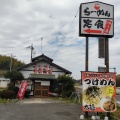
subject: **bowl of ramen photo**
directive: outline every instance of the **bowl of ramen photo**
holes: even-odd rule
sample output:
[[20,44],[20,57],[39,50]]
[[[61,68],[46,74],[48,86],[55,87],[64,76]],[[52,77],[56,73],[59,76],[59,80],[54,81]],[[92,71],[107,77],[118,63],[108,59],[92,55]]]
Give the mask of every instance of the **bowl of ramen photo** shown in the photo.
[[102,98],[100,102],[100,106],[103,111],[108,112],[112,112],[116,110],[116,103],[114,98],[107,97],[109,98],[105,97],[107,98]]
[[102,91],[100,87],[94,86],[90,86],[86,88],[83,92],[83,103],[90,104],[94,104],[95,107],[98,107],[102,97]]

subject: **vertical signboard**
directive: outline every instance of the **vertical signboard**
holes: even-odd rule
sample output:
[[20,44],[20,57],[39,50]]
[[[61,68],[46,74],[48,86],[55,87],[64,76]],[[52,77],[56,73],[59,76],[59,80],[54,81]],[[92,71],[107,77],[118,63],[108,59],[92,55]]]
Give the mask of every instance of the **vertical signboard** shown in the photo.
[[99,37],[98,40],[98,58],[105,58],[105,38]]
[[98,57],[101,58],[105,58],[105,38],[101,37],[99,37],[98,40]]
[[114,73],[107,73],[91,72],[82,72],[82,78],[83,90],[82,94],[83,92],[82,103],[82,110],[85,112],[112,112],[116,111],[117,108],[116,103],[116,74]]
[[18,93],[18,97],[19,99],[23,99],[25,93],[28,85],[27,81],[25,81],[23,80],[19,89]]
[[80,10],[79,14],[80,12],[79,18],[80,16],[79,23],[79,36],[87,36],[92,37],[97,36],[101,37],[99,36],[106,37],[113,37],[114,35],[114,6],[109,4],[104,3],[96,1],[94,2],[82,3],[80,6]]

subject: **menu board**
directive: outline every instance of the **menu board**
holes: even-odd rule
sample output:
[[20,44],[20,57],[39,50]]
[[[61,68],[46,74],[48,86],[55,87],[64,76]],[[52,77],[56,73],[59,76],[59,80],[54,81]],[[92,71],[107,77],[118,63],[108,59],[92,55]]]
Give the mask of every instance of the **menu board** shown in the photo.
[[82,92],[82,110],[87,112],[112,112],[116,111],[117,107],[116,102],[116,74],[114,73],[107,73],[91,72],[82,72],[81,74],[83,87]]

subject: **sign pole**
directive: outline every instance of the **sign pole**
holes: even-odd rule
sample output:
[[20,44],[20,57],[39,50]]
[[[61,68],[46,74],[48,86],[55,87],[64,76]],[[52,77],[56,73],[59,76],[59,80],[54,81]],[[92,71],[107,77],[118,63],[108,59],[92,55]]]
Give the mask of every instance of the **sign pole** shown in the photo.
[[88,71],[88,37],[86,37],[86,53],[85,66],[85,71]]
[[106,72],[109,72],[109,42],[108,38],[105,38],[105,62],[106,68]]
[[[105,62],[106,68],[106,72],[109,73],[109,41],[107,37],[105,40]],[[111,112],[107,112],[107,114],[108,120],[111,120],[110,113]]]
[[[85,65],[85,69],[86,73],[88,70],[88,51],[89,47],[88,43],[89,41],[87,36],[86,39],[86,54]],[[88,112],[85,112],[85,118],[89,117],[88,116]]]

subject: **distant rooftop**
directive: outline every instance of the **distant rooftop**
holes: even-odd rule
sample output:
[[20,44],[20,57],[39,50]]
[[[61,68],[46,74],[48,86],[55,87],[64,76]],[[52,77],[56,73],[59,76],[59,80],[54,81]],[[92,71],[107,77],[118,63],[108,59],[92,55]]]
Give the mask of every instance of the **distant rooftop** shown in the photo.
[[56,67],[60,69],[66,73],[67,74],[71,74],[73,73],[68,70],[54,63],[53,64],[53,59],[50,58],[43,54],[41,55],[36,57],[32,59],[32,62],[18,68],[17,69],[17,70],[21,70],[31,65],[34,65],[39,62],[45,61],[51,65]]
[[42,55],[32,58],[32,62],[43,59],[44,58],[50,61],[51,62],[54,60],[48,57],[43,54]]

